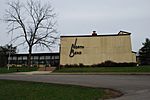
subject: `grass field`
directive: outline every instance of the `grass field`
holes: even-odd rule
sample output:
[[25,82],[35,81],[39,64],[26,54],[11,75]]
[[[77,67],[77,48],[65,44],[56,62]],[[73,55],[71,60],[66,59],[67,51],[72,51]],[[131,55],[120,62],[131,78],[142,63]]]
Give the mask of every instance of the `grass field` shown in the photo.
[[0,67],[0,74],[6,73],[19,72],[25,72],[34,71],[38,69],[35,67],[10,67],[9,71],[7,68],[8,67]]
[[[150,66],[140,66],[138,67],[78,67],[74,68],[76,67],[72,68],[63,68],[55,70],[54,72],[58,72],[62,73],[60,72],[71,73],[83,73],[81,72],[86,73],[90,73],[94,72],[95,73],[110,72],[116,72],[114,73],[121,72],[138,72],[136,73],[141,72],[150,72]],[[7,67],[1,67],[0,70],[0,74],[6,73],[19,72],[24,72],[35,71],[39,68],[35,67],[13,67],[9,69],[11,70],[7,70]]]
[[55,72],[65,72],[69,73],[76,72],[81,72],[79,73],[84,72],[89,72],[87,73],[94,72],[98,72],[96,73],[103,72],[150,72],[150,66],[140,66],[138,67],[82,67],[78,68],[80,67],[74,68],[62,68],[58,70],[55,70]]
[[99,100],[99,98],[103,98],[105,94],[103,89],[95,88],[85,87],[69,85],[62,85],[54,84],[42,83],[30,82],[18,81],[4,80],[0,80],[0,100]]

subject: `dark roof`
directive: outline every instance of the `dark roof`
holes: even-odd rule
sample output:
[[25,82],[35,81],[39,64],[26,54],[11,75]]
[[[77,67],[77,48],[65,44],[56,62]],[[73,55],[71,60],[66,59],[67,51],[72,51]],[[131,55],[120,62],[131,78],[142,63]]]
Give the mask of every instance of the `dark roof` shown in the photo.
[[138,52],[133,51],[131,52],[136,54]]
[[[38,55],[59,55],[61,53],[34,53],[30,54],[35,56]],[[11,55],[20,56],[25,56],[29,54],[27,53],[23,53],[25,54],[13,54]]]

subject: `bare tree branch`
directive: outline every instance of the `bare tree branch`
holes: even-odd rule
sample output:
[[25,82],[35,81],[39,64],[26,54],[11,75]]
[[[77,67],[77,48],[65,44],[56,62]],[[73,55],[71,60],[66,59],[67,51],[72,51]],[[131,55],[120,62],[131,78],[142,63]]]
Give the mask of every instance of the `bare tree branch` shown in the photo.
[[23,42],[20,42],[19,45],[23,45],[26,44],[28,45],[29,57],[28,63],[30,66],[31,62],[30,59],[32,51],[34,45],[38,45],[41,47],[45,47],[49,49],[50,50],[52,46],[53,45],[55,44],[58,38],[56,34],[57,34],[56,29],[55,30],[56,23],[54,20],[54,19],[56,15],[53,11],[55,10],[51,7],[50,3],[47,3],[43,5],[40,1],[36,1],[30,0],[26,2],[28,3],[22,3],[18,0],[19,1],[13,1],[8,3],[9,9],[6,10],[6,16],[5,21],[9,23],[9,28],[12,24],[16,25],[12,28],[12,26],[8,32],[16,31],[14,33],[18,35],[12,40],[15,41],[21,38],[24,39]]

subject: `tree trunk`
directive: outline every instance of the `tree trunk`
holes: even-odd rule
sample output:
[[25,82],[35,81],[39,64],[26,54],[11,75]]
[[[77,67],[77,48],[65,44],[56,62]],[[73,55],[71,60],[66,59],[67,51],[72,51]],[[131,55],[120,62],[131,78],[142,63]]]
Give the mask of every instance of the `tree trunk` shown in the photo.
[[28,60],[28,67],[31,67],[31,57],[32,51],[32,47],[29,47],[29,51]]

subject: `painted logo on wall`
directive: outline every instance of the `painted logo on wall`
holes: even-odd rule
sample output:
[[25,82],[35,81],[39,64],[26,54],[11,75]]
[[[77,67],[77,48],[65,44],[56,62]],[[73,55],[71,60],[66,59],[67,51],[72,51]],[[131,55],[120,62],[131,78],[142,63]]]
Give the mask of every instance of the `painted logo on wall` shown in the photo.
[[71,45],[70,54],[69,55],[70,57],[74,57],[76,55],[81,55],[83,53],[77,49],[84,49],[84,46],[77,45],[77,37],[75,40],[75,43]]

